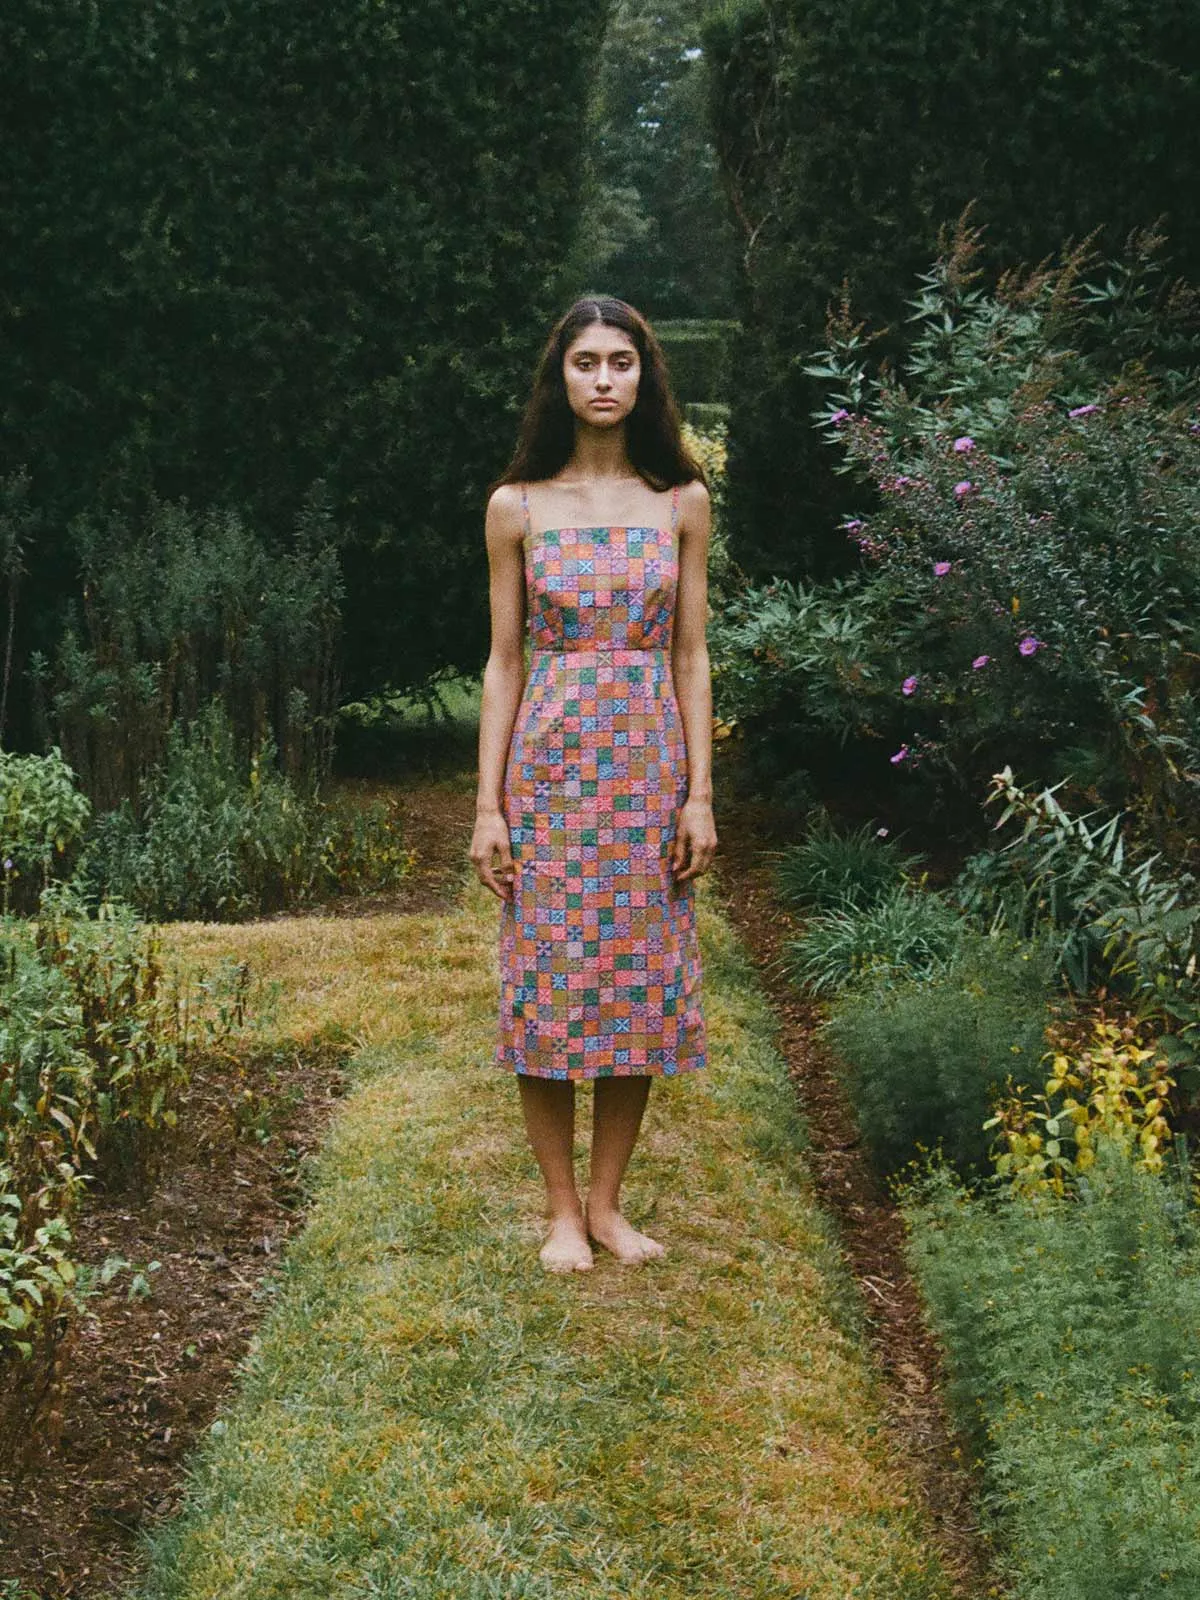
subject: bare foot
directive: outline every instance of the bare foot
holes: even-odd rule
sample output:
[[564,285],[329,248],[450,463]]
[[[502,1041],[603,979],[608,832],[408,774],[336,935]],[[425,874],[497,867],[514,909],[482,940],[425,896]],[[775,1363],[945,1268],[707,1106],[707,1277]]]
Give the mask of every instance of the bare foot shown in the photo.
[[539,1254],[540,1261],[547,1271],[559,1273],[590,1270],[594,1264],[585,1226],[582,1217],[567,1216],[552,1220],[549,1235]]
[[588,1211],[588,1231],[592,1239],[611,1252],[624,1265],[638,1265],[665,1254],[665,1247],[649,1236],[636,1230],[618,1211],[596,1212]]

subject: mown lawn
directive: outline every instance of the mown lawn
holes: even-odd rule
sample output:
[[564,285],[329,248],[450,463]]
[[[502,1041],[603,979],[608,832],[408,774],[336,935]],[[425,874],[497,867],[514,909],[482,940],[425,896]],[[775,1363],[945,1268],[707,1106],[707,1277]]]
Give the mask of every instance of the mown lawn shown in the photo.
[[[702,919],[712,1071],[656,1088],[626,1193],[630,1215],[670,1245],[666,1260],[632,1271],[601,1255],[593,1274],[550,1278],[537,1267],[541,1196],[510,1078],[489,1066],[494,1013],[496,904],[475,884],[447,915],[282,921],[231,929],[178,928],[173,941],[193,954],[240,953],[282,984],[275,1027],[294,1037],[334,1028],[362,1038],[353,1088],[316,1168],[311,1216],[276,1277],[274,1299],[228,1413],[195,1459],[188,1507],[154,1537],[141,1597],[220,1600],[411,1596],[556,1600],[743,1600],[921,1600],[950,1593],[897,1448],[880,1421],[879,1397],[854,1326],[854,1297],[804,1179],[803,1132],[752,974],[705,884]],[[591,1105],[582,1090],[581,1146]]]

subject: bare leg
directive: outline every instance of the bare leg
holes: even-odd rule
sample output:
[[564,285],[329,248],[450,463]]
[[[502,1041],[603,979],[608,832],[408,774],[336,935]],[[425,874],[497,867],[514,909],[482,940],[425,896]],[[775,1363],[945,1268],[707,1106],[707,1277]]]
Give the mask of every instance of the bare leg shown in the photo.
[[625,1264],[636,1265],[664,1253],[663,1245],[633,1228],[619,1212],[620,1186],[637,1138],[650,1091],[649,1075],[596,1079],[590,1182],[586,1213],[588,1233]]
[[540,1251],[540,1261],[548,1271],[563,1272],[591,1269],[593,1262],[581,1201],[576,1187],[573,1160],[575,1087],[573,1082],[517,1074],[528,1137],[545,1182],[551,1226],[548,1238]]

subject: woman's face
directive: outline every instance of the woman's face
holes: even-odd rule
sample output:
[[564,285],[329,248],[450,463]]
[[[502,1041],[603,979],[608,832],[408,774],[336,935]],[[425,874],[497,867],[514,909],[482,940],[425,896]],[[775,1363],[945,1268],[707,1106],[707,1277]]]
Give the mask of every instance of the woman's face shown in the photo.
[[632,411],[636,402],[641,369],[639,356],[630,336],[620,329],[596,322],[580,331],[567,348],[563,360],[564,381],[569,405],[577,418],[593,426],[607,429],[625,420]]

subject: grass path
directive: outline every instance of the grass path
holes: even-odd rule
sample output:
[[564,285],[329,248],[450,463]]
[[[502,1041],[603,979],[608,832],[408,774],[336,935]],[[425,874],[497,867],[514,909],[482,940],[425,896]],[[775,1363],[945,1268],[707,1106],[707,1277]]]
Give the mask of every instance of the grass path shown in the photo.
[[[707,884],[700,892],[711,1072],[656,1088],[625,1196],[631,1217],[670,1244],[665,1261],[632,1271],[601,1255],[593,1274],[550,1278],[537,1267],[541,1199],[511,1080],[489,1067],[495,1004],[495,902],[473,883],[444,915],[269,922],[239,929],[179,929],[175,942],[198,955],[231,948],[283,983],[278,1028],[296,1036],[333,1027],[362,1037],[353,1087],[316,1168],[310,1220],[274,1279],[274,1298],[228,1413],[194,1460],[187,1508],[152,1539],[144,1600],[335,1600],[398,1596],[517,1600],[931,1600],[951,1593],[903,1463],[881,1420],[880,1398],[855,1325],[855,1297],[805,1179],[802,1135],[764,1001]],[[591,1107],[583,1092],[581,1146]]]

